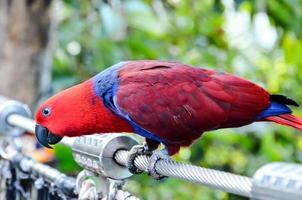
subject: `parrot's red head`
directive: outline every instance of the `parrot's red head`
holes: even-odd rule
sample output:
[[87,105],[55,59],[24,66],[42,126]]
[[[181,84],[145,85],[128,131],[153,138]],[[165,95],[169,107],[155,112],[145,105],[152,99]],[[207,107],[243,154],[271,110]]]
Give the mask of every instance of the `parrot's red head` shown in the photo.
[[106,108],[100,98],[93,94],[92,81],[89,80],[60,92],[47,100],[38,108],[35,118],[37,123],[36,128],[36,136],[39,142],[46,147],[50,147],[49,144],[56,144],[65,136],[77,136],[98,133],[103,133],[115,131],[129,131],[129,125],[127,124],[118,117],[112,114],[110,110]]

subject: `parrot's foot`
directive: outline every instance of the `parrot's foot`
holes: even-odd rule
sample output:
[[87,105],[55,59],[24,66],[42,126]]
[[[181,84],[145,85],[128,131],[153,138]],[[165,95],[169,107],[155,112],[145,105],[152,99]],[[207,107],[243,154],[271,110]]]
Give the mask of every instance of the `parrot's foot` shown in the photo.
[[158,173],[155,168],[156,163],[160,160],[166,159],[164,160],[169,160],[171,159],[168,153],[167,149],[165,149],[158,151],[154,151],[150,158],[147,169],[150,176],[156,180],[160,180],[166,177]]
[[126,166],[131,173],[134,174],[138,174],[143,172],[143,171],[139,169],[135,166],[134,162],[137,156],[142,155],[151,155],[152,153],[149,149],[146,143],[142,144],[144,145],[136,145],[131,148],[128,155],[127,162]]

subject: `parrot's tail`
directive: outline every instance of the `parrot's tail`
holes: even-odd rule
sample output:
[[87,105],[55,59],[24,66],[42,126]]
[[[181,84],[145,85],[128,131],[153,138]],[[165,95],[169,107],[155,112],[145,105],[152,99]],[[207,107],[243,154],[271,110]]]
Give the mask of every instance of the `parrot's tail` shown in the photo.
[[279,124],[292,127],[297,129],[301,131],[302,131],[302,119],[295,116],[291,114],[281,114],[281,115],[266,117],[265,120],[271,121]]

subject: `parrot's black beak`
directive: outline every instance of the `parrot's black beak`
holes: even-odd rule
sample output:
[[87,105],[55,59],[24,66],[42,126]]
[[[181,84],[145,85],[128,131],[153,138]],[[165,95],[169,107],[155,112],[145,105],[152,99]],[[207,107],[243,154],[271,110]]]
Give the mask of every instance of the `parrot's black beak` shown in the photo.
[[37,124],[35,128],[35,131],[36,137],[39,143],[44,146],[48,148],[53,148],[48,144],[55,144],[61,141],[63,137],[58,136],[53,134],[46,128],[38,124]]

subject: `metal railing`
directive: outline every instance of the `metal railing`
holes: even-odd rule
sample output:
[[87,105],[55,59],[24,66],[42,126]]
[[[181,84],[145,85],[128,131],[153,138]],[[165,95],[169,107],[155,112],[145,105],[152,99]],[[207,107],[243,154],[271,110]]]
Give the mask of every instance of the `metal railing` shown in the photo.
[[[258,170],[253,178],[216,170],[199,167],[181,163],[168,159],[162,159],[157,161],[154,167],[156,172],[164,176],[172,177],[207,186],[253,199],[302,199],[302,166],[297,164],[279,163],[274,163],[266,165]],[[99,177],[100,181],[107,186],[101,189],[94,188],[94,195],[109,199],[117,198],[117,194],[125,197],[130,194],[121,190],[123,182],[132,175],[125,166],[126,166],[129,155],[129,149],[138,143],[134,138],[128,135],[118,134],[104,134],[102,135],[92,135],[73,138],[65,137],[60,143],[71,148],[73,152],[74,159],[84,169],[77,178],[76,191],[80,191],[84,181],[88,177],[93,176]],[[18,102],[14,104],[10,102],[5,107],[0,98],[0,133],[4,131],[12,135],[19,135],[20,128],[30,132],[34,132],[35,122],[29,118],[28,111],[25,105]],[[135,158],[134,163],[137,168],[146,172],[150,162],[150,157],[146,155],[140,155]],[[14,108],[7,109],[13,105],[20,108]],[[133,195],[131,198],[137,199]],[[4,118],[5,123],[1,122]],[[23,111],[20,107],[24,108]]]
[[[37,190],[44,188],[52,188],[52,192],[51,192],[53,196],[63,196],[69,199],[73,199],[77,197],[77,195],[75,192],[75,188],[76,178],[70,177],[47,165],[42,164],[35,161],[31,158],[24,155],[19,151],[15,148],[4,148],[5,144],[2,144],[6,143],[9,145],[15,145],[11,141],[9,142],[4,140],[1,145],[0,157],[2,161],[9,161],[7,163],[10,167],[5,166],[5,162],[1,162],[2,174],[6,176],[8,180],[10,179],[14,187],[17,183],[18,185],[17,179],[29,179],[35,181],[35,185]],[[17,168],[19,177],[19,178],[15,177],[14,181],[12,175]],[[27,192],[24,189],[23,193],[20,189],[20,192],[24,194]],[[14,167],[15,169],[11,168]],[[8,151],[5,150],[8,149]]]

